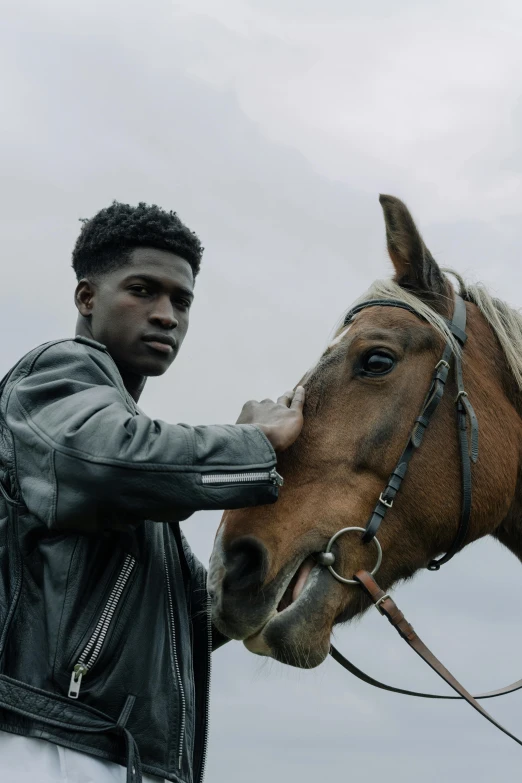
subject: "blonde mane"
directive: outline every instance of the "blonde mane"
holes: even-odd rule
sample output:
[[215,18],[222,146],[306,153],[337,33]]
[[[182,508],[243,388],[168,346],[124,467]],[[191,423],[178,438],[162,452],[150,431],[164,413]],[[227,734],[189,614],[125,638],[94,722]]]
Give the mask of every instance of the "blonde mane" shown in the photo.
[[[446,273],[452,275],[458,283],[458,293],[466,300],[476,305],[493,330],[501,346],[510,369],[520,391],[522,391],[522,312],[511,307],[503,301],[492,296],[482,284],[467,284],[459,274],[450,269],[442,269]],[[454,350],[459,350],[444,318],[435,312],[430,306],[391,280],[376,280],[365,294],[356,300],[355,305],[371,299],[392,299],[400,301],[412,308],[418,315],[432,325],[445,340],[452,343]],[[336,331],[335,336],[341,335],[343,331],[342,323]]]

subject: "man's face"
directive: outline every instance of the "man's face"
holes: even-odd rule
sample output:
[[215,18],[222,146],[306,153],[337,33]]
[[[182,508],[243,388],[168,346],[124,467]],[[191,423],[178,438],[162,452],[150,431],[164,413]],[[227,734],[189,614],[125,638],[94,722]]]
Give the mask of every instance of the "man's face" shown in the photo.
[[[92,337],[105,345],[121,371],[142,376],[156,376],[164,373],[176,357],[188,329],[190,307],[192,302],[194,281],[191,266],[186,260],[168,251],[151,248],[139,247],[132,251],[129,261],[116,270],[105,274],[91,286],[92,292],[89,315]],[[87,314],[79,307],[82,316]]]

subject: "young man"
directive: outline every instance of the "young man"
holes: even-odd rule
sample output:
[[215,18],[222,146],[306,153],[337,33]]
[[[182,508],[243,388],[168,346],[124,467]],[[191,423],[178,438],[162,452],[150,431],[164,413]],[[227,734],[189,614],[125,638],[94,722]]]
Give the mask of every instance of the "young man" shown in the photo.
[[301,430],[304,389],[284,395],[276,402],[246,403],[236,425],[190,427],[151,420],[136,406],[147,377],[163,375],[177,355],[187,331],[195,278],[199,271],[202,246],[174,213],[143,204],[133,207],[115,202],[84,224],[72,257],[78,281],[74,300],[79,314],[75,338],[44,344],[23,357],[3,382],[0,400],[0,754],[0,779],[6,783],[100,783],[123,780],[140,782],[142,772],[178,783],[199,783],[203,775],[212,630],[208,612],[204,570],[181,537],[178,523],[197,510],[230,508],[275,502],[281,480],[277,473],[275,452],[289,447]]

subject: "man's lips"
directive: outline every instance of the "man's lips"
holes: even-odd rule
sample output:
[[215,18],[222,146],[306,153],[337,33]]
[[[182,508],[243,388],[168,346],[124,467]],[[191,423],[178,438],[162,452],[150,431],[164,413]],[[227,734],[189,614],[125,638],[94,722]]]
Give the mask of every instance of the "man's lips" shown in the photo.
[[162,353],[169,354],[173,352],[173,347],[168,344],[155,341],[145,340],[146,344],[150,347],[157,351]]
[[154,350],[164,354],[170,354],[176,349],[176,342],[174,338],[166,335],[159,335],[151,334],[142,338],[145,343]]

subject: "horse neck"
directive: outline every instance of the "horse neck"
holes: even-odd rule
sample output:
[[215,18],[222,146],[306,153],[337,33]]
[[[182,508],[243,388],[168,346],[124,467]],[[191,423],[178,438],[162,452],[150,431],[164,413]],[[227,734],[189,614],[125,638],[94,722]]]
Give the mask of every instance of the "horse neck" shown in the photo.
[[477,517],[481,535],[489,533],[495,537],[522,561],[522,395],[513,377],[502,349],[493,331],[475,305],[468,306],[469,340],[463,351],[463,358],[469,379],[469,395],[479,414],[480,442],[479,461],[474,468],[473,479],[474,511]]

